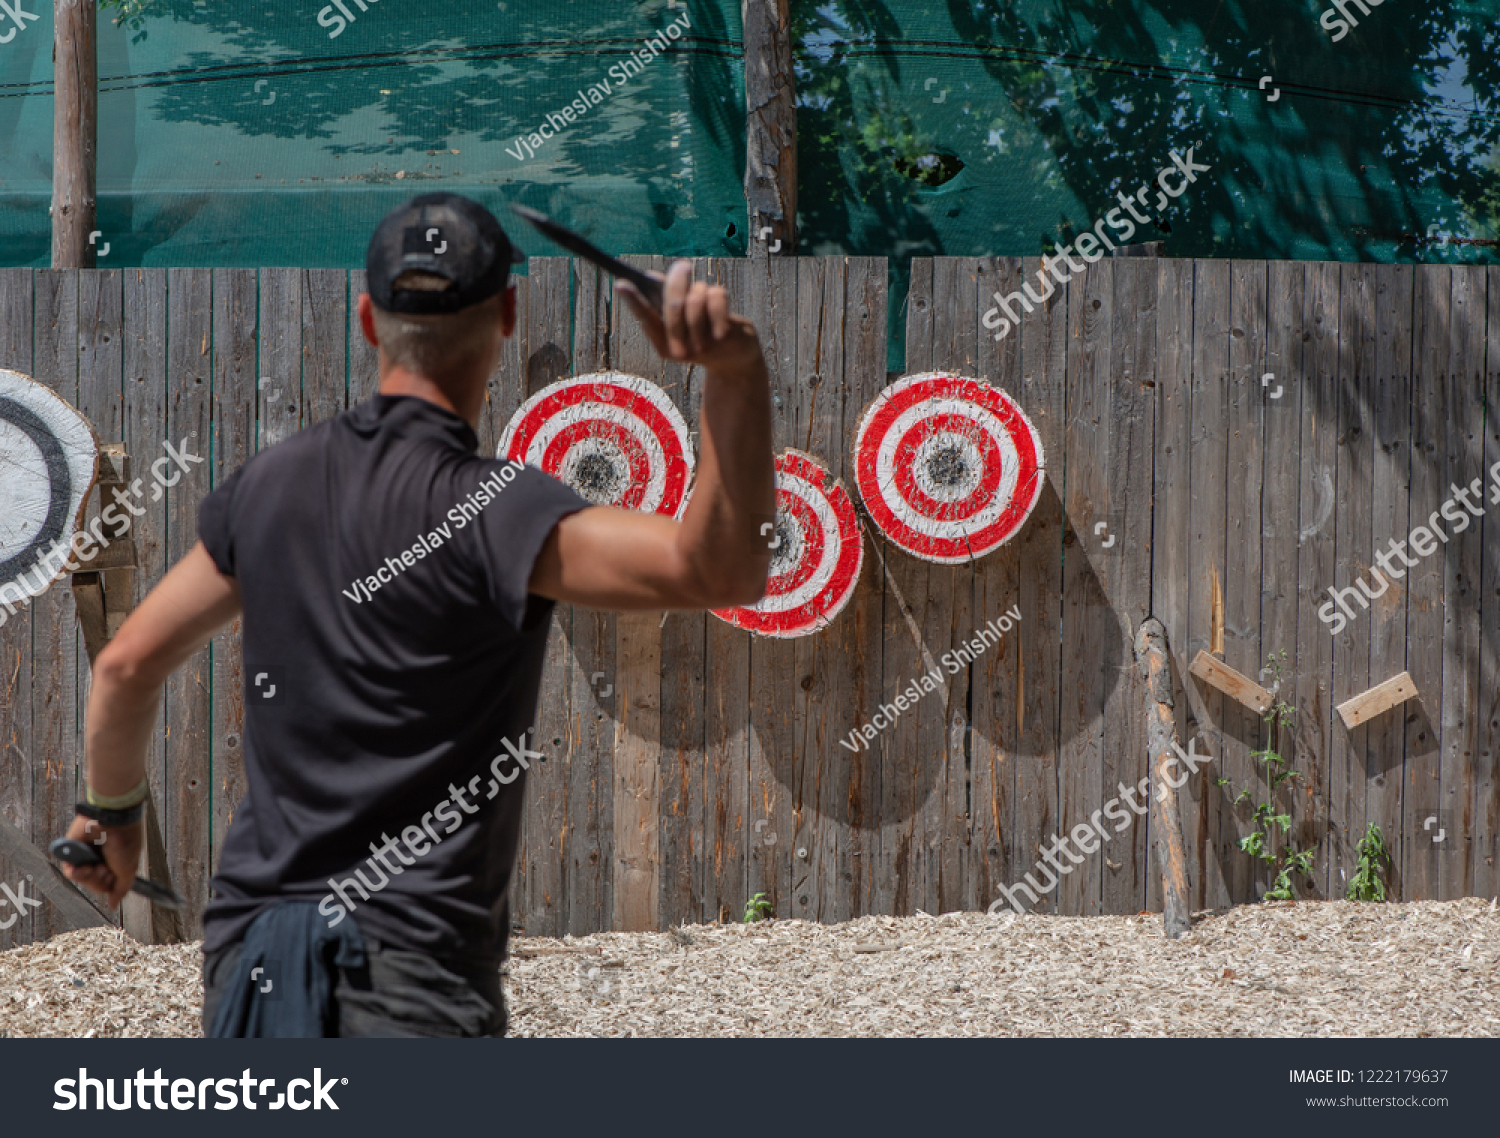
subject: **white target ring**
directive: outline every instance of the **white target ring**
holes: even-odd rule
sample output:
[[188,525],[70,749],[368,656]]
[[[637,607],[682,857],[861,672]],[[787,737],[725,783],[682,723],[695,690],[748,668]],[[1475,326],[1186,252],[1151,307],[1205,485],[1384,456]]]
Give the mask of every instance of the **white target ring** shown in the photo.
[[509,422],[498,447],[499,457],[537,466],[566,484],[591,503],[676,516],[684,505],[694,469],[687,425],[677,408],[659,387],[645,379],[616,372],[600,372],[551,384],[526,401]]
[[63,547],[70,545],[81,521],[97,472],[99,448],[93,427],[80,413],[46,387],[17,372],[0,369],[0,604],[14,605],[44,592],[62,573]]
[[739,628],[770,637],[789,638],[808,635],[829,624],[848,602],[856,588],[862,564],[862,540],[853,504],[846,489],[812,456],[788,449],[776,461],[777,518],[773,533],[766,531],[767,544],[774,547],[766,595],[755,605],[713,611],[716,616]]
[[905,377],[884,390],[862,413],[855,436],[856,484],[872,520],[891,541],[914,556],[937,563],[954,564],[971,561],[993,551],[1019,531],[1039,500],[1044,478],[1044,445],[1032,424],[1006,393],[982,381],[936,373]]

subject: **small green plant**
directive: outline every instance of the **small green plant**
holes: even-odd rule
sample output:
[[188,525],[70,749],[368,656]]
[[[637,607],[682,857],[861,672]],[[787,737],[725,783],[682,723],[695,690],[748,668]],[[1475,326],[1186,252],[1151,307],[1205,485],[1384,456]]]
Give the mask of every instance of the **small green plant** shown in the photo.
[[766,893],[756,893],[745,906],[744,923],[750,923],[768,919],[774,915],[774,907],[770,901],[766,899]]
[[[1266,782],[1266,801],[1255,803],[1252,813],[1253,830],[1238,842],[1242,850],[1265,863],[1272,876],[1271,884],[1264,896],[1264,900],[1295,900],[1292,884],[1294,874],[1299,873],[1310,880],[1312,876],[1312,850],[1294,850],[1284,839],[1292,823],[1291,816],[1279,803],[1283,786],[1300,778],[1300,773],[1289,769],[1289,760],[1283,757],[1283,738],[1295,715],[1293,708],[1279,697],[1286,652],[1267,656],[1268,668],[1273,674],[1273,702],[1264,719],[1271,731],[1266,749],[1251,752],[1251,756],[1264,770]],[[1235,805],[1255,798],[1250,787],[1243,787],[1234,801]],[[1217,779],[1218,785],[1232,787],[1228,779]]]
[[1357,845],[1359,856],[1356,866],[1356,871],[1346,891],[1346,899],[1351,901],[1382,902],[1386,900],[1386,891],[1381,876],[1381,864],[1390,867],[1391,858],[1381,830],[1377,824],[1369,823],[1366,834]]

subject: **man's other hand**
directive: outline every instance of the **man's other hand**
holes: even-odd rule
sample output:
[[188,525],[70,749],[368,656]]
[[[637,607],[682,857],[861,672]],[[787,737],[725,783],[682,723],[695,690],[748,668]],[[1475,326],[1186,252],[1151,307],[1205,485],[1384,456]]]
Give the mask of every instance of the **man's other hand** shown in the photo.
[[664,278],[658,273],[650,274],[664,281],[663,310],[659,315],[628,281],[616,281],[616,291],[625,299],[658,353],[665,359],[679,363],[696,364],[711,370],[730,370],[761,362],[759,338],[751,320],[731,312],[726,289],[693,279],[691,262],[680,260],[673,264]]
[[143,826],[141,822],[122,827],[104,827],[92,819],[76,816],[66,836],[81,843],[92,845],[104,857],[104,865],[78,867],[63,862],[60,869],[70,880],[94,892],[106,895],[110,908],[118,908],[136,878],[143,841]]

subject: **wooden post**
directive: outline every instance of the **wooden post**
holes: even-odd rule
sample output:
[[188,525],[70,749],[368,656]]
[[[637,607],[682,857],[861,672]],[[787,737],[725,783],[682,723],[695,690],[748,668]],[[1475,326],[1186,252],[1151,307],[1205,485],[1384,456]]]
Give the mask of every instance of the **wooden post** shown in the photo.
[[1168,939],[1175,939],[1190,929],[1185,846],[1175,788],[1166,776],[1176,748],[1173,688],[1164,629],[1153,617],[1143,623],[1137,633],[1134,648],[1136,659],[1147,685],[1149,700],[1146,710],[1148,752],[1152,786],[1150,792],[1153,829],[1163,876],[1164,928]]
[[[97,657],[134,608],[134,578],[137,561],[133,532],[111,535],[111,542],[91,561],[87,570],[72,567],[71,581],[78,617],[91,669]],[[178,943],[184,939],[180,913],[153,904],[132,891],[121,904],[123,923],[128,934],[146,944]],[[144,818],[144,841],[137,874],[171,886],[171,877],[153,794],[147,796]],[[101,445],[98,480],[101,508],[110,505],[110,492],[130,483],[130,460],[123,443]]]
[[52,205],[52,268],[94,268],[96,248],[88,243],[96,221],[97,80],[96,29],[97,4],[92,0],[54,0],[54,161]]
[[747,152],[745,186],[750,228],[747,247],[752,255],[796,255],[797,145],[795,94],[789,10],[789,0],[742,0],[744,39],[747,129]]

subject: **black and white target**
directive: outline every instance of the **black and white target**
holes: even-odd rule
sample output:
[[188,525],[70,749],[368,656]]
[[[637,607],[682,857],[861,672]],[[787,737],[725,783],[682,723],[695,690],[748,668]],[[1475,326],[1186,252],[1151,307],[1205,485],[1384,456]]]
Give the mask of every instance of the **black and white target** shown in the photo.
[[947,565],[971,561],[993,551],[1019,531],[1038,501],[1044,480],[1044,449],[1039,434],[1019,408],[1002,390],[978,380],[933,372],[903,378],[884,390],[862,413],[855,436],[856,483],[870,517],[890,541],[918,558]]
[[53,553],[72,541],[97,474],[99,447],[93,427],[80,413],[46,387],[17,372],[0,369],[0,603],[12,604],[42,594],[60,574],[63,557]]
[[773,552],[766,595],[754,605],[713,611],[716,616],[739,628],[770,637],[791,638],[810,634],[829,624],[854,594],[862,564],[862,540],[852,500],[847,491],[815,457],[793,450],[786,450],[776,461],[776,522],[767,523],[762,533]]
[[499,446],[499,456],[538,467],[562,481],[591,503],[676,516],[684,505],[694,469],[687,424],[671,400],[660,388],[646,379],[617,372],[600,372],[551,384],[525,402],[508,423]]

